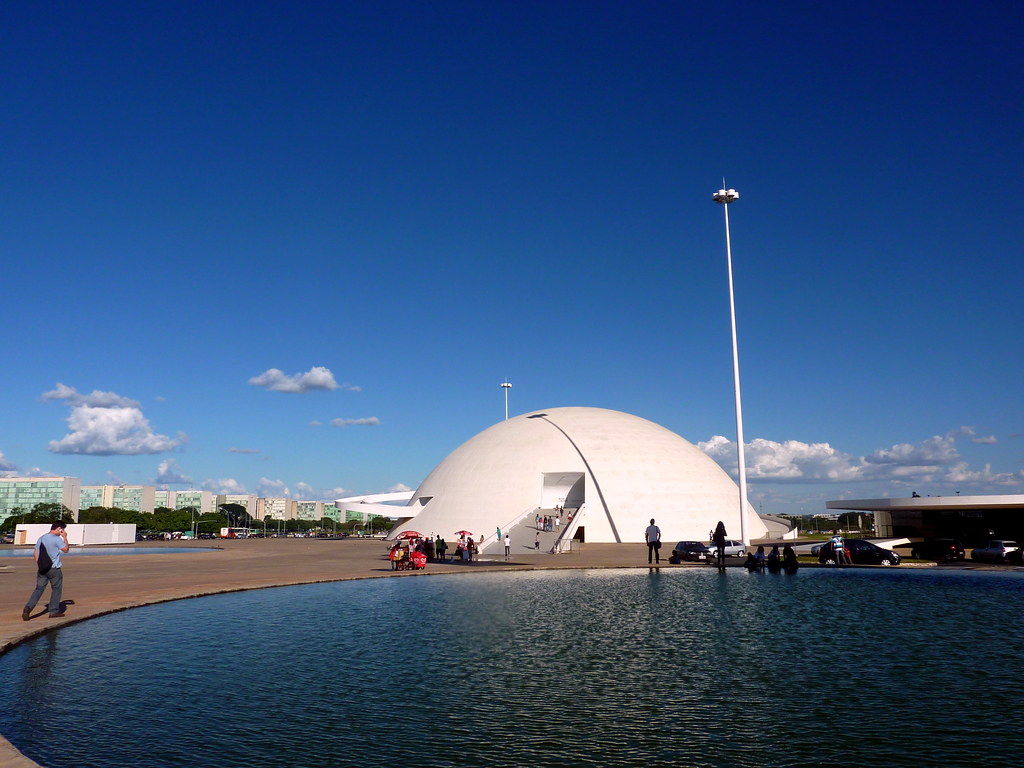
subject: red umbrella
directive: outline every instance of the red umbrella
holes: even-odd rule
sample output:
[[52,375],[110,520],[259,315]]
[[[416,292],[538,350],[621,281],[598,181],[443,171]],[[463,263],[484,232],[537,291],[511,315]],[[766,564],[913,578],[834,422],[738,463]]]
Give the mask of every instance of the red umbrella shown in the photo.
[[472,532],[465,530],[455,531],[455,535],[464,536],[468,536],[472,535]]
[[404,531],[395,538],[398,539],[404,539],[423,538],[423,535],[421,533],[414,531]]

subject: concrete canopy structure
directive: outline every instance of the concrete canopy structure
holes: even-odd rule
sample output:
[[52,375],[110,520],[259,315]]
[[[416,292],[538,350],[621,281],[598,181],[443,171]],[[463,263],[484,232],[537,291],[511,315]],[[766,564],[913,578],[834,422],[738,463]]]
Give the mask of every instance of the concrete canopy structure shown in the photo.
[[[642,418],[617,411],[585,407],[565,407],[525,414],[496,424],[459,446],[428,475],[408,503],[409,526],[424,534],[436,533],[448,538],[461,529],[485,536],[485,546],[495,544],[495,530],[509,531],[528,520],[531,526],[538,510],[558,507],[581,510],[562,534],[588,542],[631,543],[644,541],[644,532],[652,517],[656,519],[668,547],[682,539],[705,540],[720,519],[733,537],[740,534],[738,487],[722,468],[703,452],[675,433]],[[748,504],[748,529],[752,538],[765,537],[766,527]]]
[[1024,494],[1002,494],[998,495],[933,496],[902,498],[887,498],[828,501],[826,507],[832,510],[870,511],[874,513],[876,534],[880,536],[919,537],[946,537],[960,539],[967,547],[980,546],[992,538],[1024,539]]

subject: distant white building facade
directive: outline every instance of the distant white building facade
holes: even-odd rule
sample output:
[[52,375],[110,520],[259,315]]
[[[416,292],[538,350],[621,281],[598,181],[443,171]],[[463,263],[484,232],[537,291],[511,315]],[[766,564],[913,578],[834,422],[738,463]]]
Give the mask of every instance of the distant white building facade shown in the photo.
[[148,513],[154,512],[156,506],[156,490],[154,486],[146,485],[101,485],[97,486],[82,486],[78,509],[83,510],[93,507],[115,508]]

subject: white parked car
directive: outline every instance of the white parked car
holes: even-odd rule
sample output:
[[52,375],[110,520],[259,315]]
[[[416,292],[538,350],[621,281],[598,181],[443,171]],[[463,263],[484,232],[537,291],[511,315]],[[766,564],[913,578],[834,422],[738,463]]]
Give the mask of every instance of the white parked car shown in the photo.
[[[725,556],[731,556],[744,557],[746,554],[746,550],[741,541],[725,539]],[[712,541],[707,544],[708,548],[714,556],[717,552],[716,544]]]

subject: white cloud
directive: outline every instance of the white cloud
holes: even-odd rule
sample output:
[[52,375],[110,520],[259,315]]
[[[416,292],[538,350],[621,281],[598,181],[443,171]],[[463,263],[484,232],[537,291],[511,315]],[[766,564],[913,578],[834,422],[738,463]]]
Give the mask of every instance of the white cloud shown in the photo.
[[258,454],[261,452],[256,449],[246,449],[235,447],[231,447],[227,449],[227,453],[240,454]]
[[323,426],[321,422],[317,420],[311,420],[308,425],[311,426],[316,427]]
[[[899,443],[861,457],[841,452],[826,443],[806,443],[793,440],[781,442],[755,438],[744,447],[748,479],[779,483],[815,484],[824,483],[869,482],[903,485],[914,483],[996,485],[1012,486],[1024,484],[1024,470],[1012,473],[993,473],[988,465],[983,471],[972,471],[956,449],[956,438],[965,436],[976,442],[973,427],[962,427],[943,436],[937,435],[915,444]],[[737,473],[736,444],[721,435],[696,445],[735,477]]]
[[346,489],[339,487],[323,489],[318,489],[305,482],[300,482],[295,484],[295,491],[294,498],[309,501],[330,501],[348,495],[350,492]]
[[261,477],[257,484],[256,489],[257,494],[262,497],[290,497],[290,492],[286,484],[280,480],[272,480],[265,477]]
[[376,417],[369,417],[365,418],[334,418],[330,423],[332,426],[340,428],[353,425],[370,426],[380,425],[380,420]]
[[395,493],[400,492],[404,492],[413,490],[408,486],[402,483],[397,483],[387,490],[388,492]]
[[175,439],[154,432],[139,408],[135,407],[95,407],[87,405],[73,405],[71,413],[67,420],[71,432],[62,439],[50,441],[48,448],[51,452],[61,454],[109,455],[130,455],[159,453],[171,450],[188,441],[183,432]]
[[906,443],[897,444],[887,449],[879,449],[865,457],[865,461],[871,464],[886,465],[893,467],[903,467],[924,468],[932,470],[951,463],[960,458],[955,446],[955,438],[952,433],[945,436],[934,436],[915,445]]
[[224,479],[208,479],[203,482],[201,486],[202,490],[206,490],[218,494],[243,494],[247,493],[245,486],[232,478],[226,478]]
[[[778,482],[792,481],[803,482],[835,482],[857,479],[862,467],[862,461],[833,448],[827,443],[806,443],[793,440],[778,442],[758,438],[745,445],[745,458],[748,478],[772,480]],[[737,466],[737,453],[735,443],[722,436],[715,436],[706,442],[698,443],[697,447],[713,458],[729,472],[735,474]]]
[[88,406],[100,408],[118,407],[139,408],[140,402],[120,396],[115,393],[96,390],[87,395],[79,394],[75,388],[66,386],[58,382],[53,390],[42,395],[43,401],[56,400],[66,400],[71,407]]
[[950,431],[949,436],[954,438],[959,437],[966,437],[970,439],[972,443],[979,444],[998,444],[997,438],[993,435],[978,437],[975,428],[971,426],[961,426],[959,429]]
[[192,478],[184,474],[179,468],[175,459],[167,459],[159,463],[156,477],[153,483],[165,486],[170,485],[188,485],[192,483]]
[[57,473],[37,467],[21,470],[15,464],[11,463],[0,452],[0,478],[11,477],[51,477],[56,475]]
[[186,436],[180,432],[175,439],[155,433],[141,411],[138,402],[111,392],[94,391],[87,395],[82,395],[73,388],[58,382],[55,389],[42,395],[42,400],[63,400],[72,408],[67,422],[72,431],[62,439],[50,441],[48,449],[57,454],[122,455],[152,454],[171,450],[186,442]]
[[336,487],[332,488],[322,489],[314,492],[314,496],[312,500],[328,501],[332,501],[338,498],[349,496],[353,493],[348,489],[341,487]]
[[1020,470],[1014,473],[992,473],[990,464],[986,464],[983,471],[971,471],[965,461],[950,468],[943,478],[947,482],[957,484],[975,484],[1005,486],[1016,486],[1024,483],[1024,470]]
[[340,388],[328,367],[316,366],[306,372],[288,376],[278,369],[274,368],[269,369],[263,373],[248,380],[249,384],[263,387],[272,391],[292,393],[303,393],[315,390],[332,390]]
[[3,452],[0,452],[0,477],[9,477],[18,476],[18,467],[14,463],[9,461],[5,456]]

